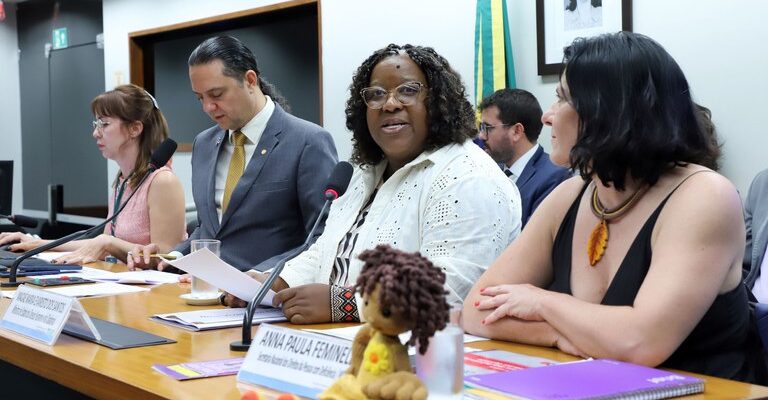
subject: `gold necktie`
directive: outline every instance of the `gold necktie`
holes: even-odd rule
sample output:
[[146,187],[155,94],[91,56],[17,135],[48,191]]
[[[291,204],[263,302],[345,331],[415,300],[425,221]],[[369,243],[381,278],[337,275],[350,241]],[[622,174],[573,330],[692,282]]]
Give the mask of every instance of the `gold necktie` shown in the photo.
[[248,138],[239,130],[232,133],[232,140],[235,146],[230,162],[222,202],[222,214],[226,211],[231,196],[239,180],[243,173],[245,166],[245,154],[244,145]]

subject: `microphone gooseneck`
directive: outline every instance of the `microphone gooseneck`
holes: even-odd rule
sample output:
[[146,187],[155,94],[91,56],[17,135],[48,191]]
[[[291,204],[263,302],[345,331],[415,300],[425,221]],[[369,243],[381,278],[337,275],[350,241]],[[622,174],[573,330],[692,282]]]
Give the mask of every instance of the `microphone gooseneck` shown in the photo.
[[309,247],[316,231],[320,223],[325,217],[332,201],[343,195],[349,186],[353,170],[351,164],[345,161],[341,161],[335,166],[329,178],[324,192],[326,200],[312,227],[303,244],[279,260],[260,289],[246,306],[246,310],[243,321],[242,332],[242,340],[230,343],[230,350],[235,351],[247,351],[251,345],[252,339],[252,323],[255,311],[271,288],[274,282],[279,276],[287,261],[295,257]]
[[[4,282],[0,283],[0,287],[14,287],[24,283],[17,280],[18,268],[23,261],[31,257],[97,231],[105,229],[103,228],[118,216],[137,192],[139,190],[134,190],[118,210],[114,212],[112,216],[100,224],[89,229],[78,231],[66,236],[35,248],[21,254],[13,263],[10,269],[8,282]],[[156,168],[155,165],[164,166],[170,159],[177,146],[176,142],[171,139],[167,139],[152,153],[151,160],[156,161],[157,164],[150,163],[150,169],[138,183],[137,188],[140,187]]]

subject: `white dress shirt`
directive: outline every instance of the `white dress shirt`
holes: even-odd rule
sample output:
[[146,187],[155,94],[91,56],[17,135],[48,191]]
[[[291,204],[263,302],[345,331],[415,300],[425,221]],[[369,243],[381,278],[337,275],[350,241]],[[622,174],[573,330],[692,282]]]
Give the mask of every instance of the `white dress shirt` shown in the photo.
[[[355,284],[363,264],[357,257],[363,251],[379,244],[387,244],[404,251],[419,252],[445,271],[449,303],[460,304],[476,280],[521,231],[521,202],[518,190],[502,172],[491,158],[471,141],[467,140],[464,144],[452,144],[432,152],[425,152],[398,170],[381,185],[374,199],[351,254],[347,285]],[[291,287],[312,283],[328,284],[340,241],[348,231],[379,182],[387,165],[385,161],[377,165],[355,169],[347,192],[332,204],[324,232],[309,249],[287,263],[280,276]]]
[[[244,146],[246,164],[246,168],[254,153],[258,143],[275,108],[273,101],[266,95],[266,101],[265,106],[244,126],[239,130],[246,136],[247,140]],[[230,162],[235,146],[232,140],[232,133],[235,131],[229,130],[227,137],[216,163],[215,182],[215,190],[214,197],[219,221],[221,221],[222,215],[222,204],[229,167]]]
[[517,180],[521,175],[525,167],[533,156],[539,147],[537,143],[525,153],[510,166],[507,170],[513,174],[508,177],[515,184]]

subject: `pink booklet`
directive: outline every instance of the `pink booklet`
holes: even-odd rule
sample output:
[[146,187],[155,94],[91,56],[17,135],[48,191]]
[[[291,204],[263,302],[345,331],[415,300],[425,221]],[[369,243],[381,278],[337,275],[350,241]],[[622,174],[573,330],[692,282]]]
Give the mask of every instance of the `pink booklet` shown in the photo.
[[192,362],[170,365],[155,364],[152,368],[177,380],[185,380],[220,376],[233,375],[237,374],[244,359],[243,357],[237,358]]
[[534,400],[555,399],[561,400],[574,399],[593,399],[600,398],[621,399],[638,398],[641,394],[643,399],[659,399],[703,392],[704,388],[704,380],[662,370],[613,360],[602,359],[598,360],[587,360],[490,374],[465,376],[465,382],[467,386]]

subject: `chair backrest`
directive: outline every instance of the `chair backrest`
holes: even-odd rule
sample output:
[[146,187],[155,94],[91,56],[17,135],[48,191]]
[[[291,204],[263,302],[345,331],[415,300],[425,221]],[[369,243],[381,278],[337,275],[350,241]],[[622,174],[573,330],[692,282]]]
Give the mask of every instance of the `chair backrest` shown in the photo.
[[754,308],[758,331],[762,341],[765,349],[768,350],[768,304],[764,303],[752,302],[751,304]]
[[198,221],[196,207],[194,203],[187,203],[185,206],[185,215],[187,235],[191,235],[198,226]]
[[12,203],[13,181],[13,161],[0,161],[0,214],[8,215],[12,214]]

